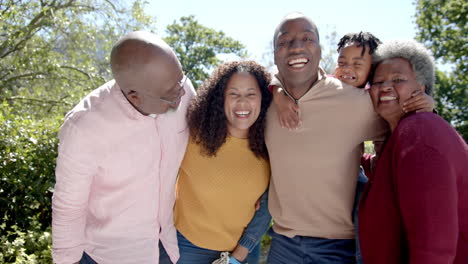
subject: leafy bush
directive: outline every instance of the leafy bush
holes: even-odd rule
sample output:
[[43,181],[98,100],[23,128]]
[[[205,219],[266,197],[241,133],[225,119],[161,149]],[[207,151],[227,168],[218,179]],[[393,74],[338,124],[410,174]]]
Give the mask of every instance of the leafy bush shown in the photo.
[[41,261],[50,258],[50,231],[51,217],[51,200],[54,177],[55,161],[57,154],[57,134],[61,119],[51,117],[43,120],[34,120],[28,116],[24,116],[12,112],[12,108],[4,101],[0,106],[0,137],[0,216],[2,220],[0,226],[1,234],[0,241],[1,245],[0,258],[0,263],[34,263],[40,261],[39,263],[51,263]]
[[19,264],[52,263],[51,248],[52,239],[50,226],[43,232],[39,223],[35,220],[34,224],[34,228],[24,231],[23,231],[15,225],[8,228],[11,230],[5,232],[4,228],[6,227],[5,222],[0,228],[2,232],[2,236],[0,236],[0,263],[15,263]]

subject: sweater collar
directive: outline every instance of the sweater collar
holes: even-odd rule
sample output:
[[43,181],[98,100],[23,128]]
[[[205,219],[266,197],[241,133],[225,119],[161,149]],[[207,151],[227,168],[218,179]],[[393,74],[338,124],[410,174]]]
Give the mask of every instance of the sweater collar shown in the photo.
[[[288,96],[297,103],[297,101],[300,99],[295,99],[286,89],[284,83],[285,85],[284,79],[279,72],[275,74],[270,84],[270,87],[274,86],[281,87],[282,87],[286,95]],[[325,71],[320,67],[319,66],[318,73],[318,78],[316,82],[314,82],[308,90],[302,97],[308,93],[312,87],[316,85],[322,81],[323,80],[327,78],[327,75]]]

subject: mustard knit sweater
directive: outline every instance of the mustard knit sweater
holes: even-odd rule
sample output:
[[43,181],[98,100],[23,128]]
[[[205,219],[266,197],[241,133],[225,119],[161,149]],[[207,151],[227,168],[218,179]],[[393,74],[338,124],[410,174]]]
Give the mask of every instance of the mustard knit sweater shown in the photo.
[[263,159],[257,158],[249,148],[247,139],[241,139],[229,136],[213,158],[200,153],[200,146],[190,140],[179,173],[176,190],[175,217],[175,223],[177,230],[196,246],[208,249],[222,251],[230,251],[234,249],[243,232],[255,213],[255,203],[266,190],[269,182],[270,172],[269,163]]

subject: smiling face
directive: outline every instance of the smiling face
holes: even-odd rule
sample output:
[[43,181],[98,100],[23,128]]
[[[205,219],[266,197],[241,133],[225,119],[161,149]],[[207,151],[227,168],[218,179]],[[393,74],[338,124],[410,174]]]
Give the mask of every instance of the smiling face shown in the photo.
[[224,93],[224,110],[227,120],[227,127],[230,135],[239,138],[247,138],[249,129],[256,121],[259,115],[261,108],[261,93],[256,78],[248,72],[237,72],[231,76],[226,86]]
[[372,82],[370,93],[375,111],[385,119],[389,123],[392,130],[395,128],[401,118],[404,114],[401,105],[404,101],[410,98],[412,93],[417,90],[425,91],[425,87],[417,82],[414,72],[411,65],[406,59],[398,58],[390,58],[392,59],[387,59],[378,64]]
[[308,89],[317,79],[319,62],[321,58],[321,51],[318,34],[315,25],[310,21],[304,17],[295,18],[284,20],[280,25],[277,33],[275,37],[275,44],[274,59],[278,69],[284,80],[287,89]]
[[364,88],[367,82],[368,77],[371,69],[372,63],[372,57],[369,53],[370,48],[368,46],[365,51],[362,55],[363,47],[358,47],[357,44],[352,43],[352,44],[346,46],[340,50],[339,54],[337,68],[336,66],[334,76],[339,79],[343,82],[356,87],[360,88]]

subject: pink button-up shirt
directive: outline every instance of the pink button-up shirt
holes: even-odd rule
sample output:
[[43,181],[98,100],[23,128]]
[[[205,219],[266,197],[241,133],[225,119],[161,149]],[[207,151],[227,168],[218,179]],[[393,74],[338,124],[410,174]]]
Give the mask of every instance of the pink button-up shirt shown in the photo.
[[60,143],[56,171],[56,182],[53,199],[53,262],[70,264],[80,260],[84,251],[100,264],[111,263],[159,263],[158,243],[160,239],[174,264],[179,258],[175,228],[173,224],[173,207],[175,199],[174,187],[179,166],[184,154],[188,138],[188,130],[186,122],[186,114],[188,103],[195,93],[191,82],[184,84],[186,93],[182,98],[179,111],[159,115],[154,118],[142,115],[134,109],[124,96],[115,81],[110,81],[88,95],[68,114],[59,134]]

